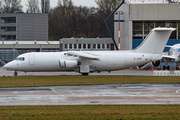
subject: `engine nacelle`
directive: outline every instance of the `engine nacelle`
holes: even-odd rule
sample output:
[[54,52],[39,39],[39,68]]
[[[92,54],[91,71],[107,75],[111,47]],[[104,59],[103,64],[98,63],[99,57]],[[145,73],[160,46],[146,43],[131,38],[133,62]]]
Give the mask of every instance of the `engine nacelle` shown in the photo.
[[80,65],[80,63],[78,61],[74,60],[68,60],[60,59],[59,62],[59,66],[62,68],[74,68]]
[[158,60],[153,62],[150,64],[154,67],[159,67],[161,62],[162,61]]

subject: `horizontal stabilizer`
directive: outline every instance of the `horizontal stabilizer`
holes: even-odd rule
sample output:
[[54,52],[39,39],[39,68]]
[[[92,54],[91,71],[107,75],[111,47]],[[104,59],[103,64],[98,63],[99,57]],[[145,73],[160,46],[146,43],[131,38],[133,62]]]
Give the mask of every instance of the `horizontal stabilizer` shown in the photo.
[[165,55],[162,56],[163,58],[174,59],[175,61],[176,57],[175,56]]
[[170,47],[170,48],[174,46],[165,45],[167,46],[164,47]]

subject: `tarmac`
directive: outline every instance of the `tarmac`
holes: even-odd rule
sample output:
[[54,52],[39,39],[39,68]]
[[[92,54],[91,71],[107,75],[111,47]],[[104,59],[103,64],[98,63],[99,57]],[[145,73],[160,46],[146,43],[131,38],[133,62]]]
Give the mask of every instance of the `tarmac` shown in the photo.
[[148,105],[165,105],[176,104],[180,105],[180,84],[123,84],[121,85],[115,84],[111,85],[104,85],[82,86],[68,86],[46,87],[24,88],[10,88],[0,89],[0,106],[4,106],[33,105]]
[[[88,74],[90,75],[129,75],[144,76],[153,76],[153,71],[149,70],[145,70],[129,69],[124,69],[126,70],[114,71],[109,72],[111,73],[107,72],[102,72],[98,73],[96,72]],[[80,73],[76,72],[26,72],[28,73],[22,72],[18,72],[18,76],[67,76],[71,75],[74,76],[81,75]],[[0,76],[14,76],[14,71],[8,71],[1,67],[0,68]]]
[[[175,104],[180,105],[180,84],[113,84],[109,85],[103,85],[81,86],[67,86],[45,87],[38,87],[16,88],[0,88],[0,106],[16,106],[21,105],[19,106],[28,105],[166,105]],[[110,73],[106,72],[96,73],[92,73],[89,75],[131,75],[148,76],[152,76],[153,72],[149,70],[147,71],[141,71],[133,69],[126,69],[128,70],[116,71]],[[56,72],[48,73],[50,72],[44,73],[27,73],[19,72],[19,76],[50,76],[65,75],[80,75],[79,73],[71,72]],[[13,76],[14,71],[7,71],[0,67],[0,76]]]

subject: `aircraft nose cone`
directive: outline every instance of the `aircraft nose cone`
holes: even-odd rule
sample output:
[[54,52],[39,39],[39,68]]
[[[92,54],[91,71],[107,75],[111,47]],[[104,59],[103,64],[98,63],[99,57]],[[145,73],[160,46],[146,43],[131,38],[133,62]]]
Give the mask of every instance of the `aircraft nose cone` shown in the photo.
[[9,67],[10,69],[9,64],[6,64],[2,67],[5,69],[9,69]]
[[13,62],[8,63],[3,66],[4,69],[11,70],[16,70],[17,69],[17,65],[15,61],[11,61]]

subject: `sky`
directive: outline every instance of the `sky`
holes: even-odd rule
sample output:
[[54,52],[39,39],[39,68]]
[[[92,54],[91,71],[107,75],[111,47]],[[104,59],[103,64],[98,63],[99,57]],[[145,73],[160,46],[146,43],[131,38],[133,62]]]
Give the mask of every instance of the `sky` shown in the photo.
[[[72,0],[73,2],[76,6],[81,6],[79,5],[84,6],[93,7],[91,6],[97,7],[97,6],[94,0]],[[23,5],[23,11],[26,11],[27,9],[26,5],[28,2],[27,1],[29,0],[21,0],[21,4]],[[53,8],[57,6],[57,1],[59,0],[50,0],[51,7]],[[40,2],[42,0],[39,0],[39,4]]]

